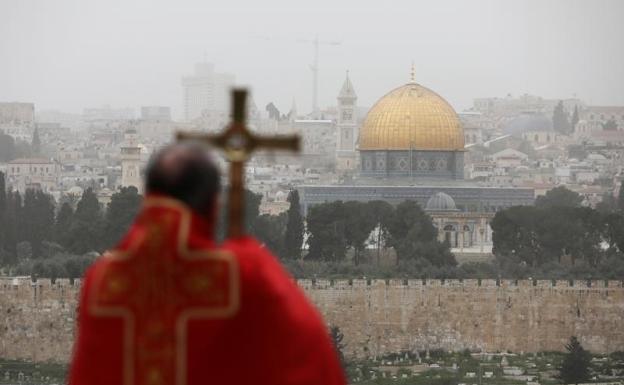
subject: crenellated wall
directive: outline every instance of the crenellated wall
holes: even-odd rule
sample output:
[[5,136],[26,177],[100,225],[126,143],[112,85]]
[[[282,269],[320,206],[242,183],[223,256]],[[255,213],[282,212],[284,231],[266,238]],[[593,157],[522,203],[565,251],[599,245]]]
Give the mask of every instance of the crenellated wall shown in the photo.
[[[522,352],[562,350],[570,336],[577,335],[585,347],[595,352],[609,352],[624,349],[624,288],[621,281],[522,281],[502,280],[319,280],[298,280],[300,285],[317,305],[330,324],[339,326],[344,334],[348,353],[354,356],[374,356],[389,352],[442,348],[448,350],[472,349]],[[68,361],[71,351],[76,302],[80,281],[57,280],[53,285],[49,280],[40,279],[34,284],[27,278],[0,279],[0,357],[27,359],[37,361]]]
[[76,280],[71,285],[68,279],[57,279],[53,285],[49,279],[40,279],[33,283],[30,278],[0,278],[0,358],[25,359],[36,361],[68,362],[73,342],[73,335],[77,298],[80,288],[80,280]]

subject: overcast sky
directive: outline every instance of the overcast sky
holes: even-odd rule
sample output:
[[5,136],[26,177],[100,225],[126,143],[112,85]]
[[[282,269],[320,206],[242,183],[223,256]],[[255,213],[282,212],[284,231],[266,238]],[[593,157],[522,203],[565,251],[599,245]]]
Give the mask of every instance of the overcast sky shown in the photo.
[[105,0],[0,0],[0,101],[33,101],[37,110],[50,109],[79,112],[84,108],[105,105],[137,108],[142,105],[168,105],[180,117],[182,93],[180,77],[192,72],[194,63],[206,57],[218,70],[234,73],[239,84],[250,86],[260,109],[271,100],[284,112],[295,98],[300,112],[309,112],[311,105],[311,80],[312,44],[299,41],[317,36],[322,40],[342,42],[340,46],[320,46],[320,106],[332,105],[348,68],[361,105],[369,106],[385,93],[408,80],[411,63],[415,61],[417,81],[441,94],[458,110],[469,107],[474,97],[529,93],[551,98],[579,97],[591,104],[624,105],[624,0],[560,0],[510,1],[492,0],[418,1],[318,0],[302,2],[294,0],[231,0],[218,2],[211,0]]

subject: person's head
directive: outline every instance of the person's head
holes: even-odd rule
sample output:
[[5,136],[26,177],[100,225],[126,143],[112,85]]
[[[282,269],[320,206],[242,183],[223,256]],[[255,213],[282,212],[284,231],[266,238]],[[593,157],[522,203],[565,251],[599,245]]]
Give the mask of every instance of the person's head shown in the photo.
[[184,142],[166,146],[153,155],[147,167],[145,189],[147,193],[153,193],[162,194],[180,200],[201,216],[212,219],[216,209],[217,199],[220,189],[220,176],[219,171],[209,151],[198,143]]

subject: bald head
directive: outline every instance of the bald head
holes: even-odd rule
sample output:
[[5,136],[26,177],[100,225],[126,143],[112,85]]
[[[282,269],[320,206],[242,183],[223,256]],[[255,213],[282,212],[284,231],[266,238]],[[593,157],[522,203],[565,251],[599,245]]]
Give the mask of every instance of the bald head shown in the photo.
[[220,178],[218,169],[212,157],[205,147],[195,143],[180,143],[167,146],[155,154],[148,165],[146,179],[146,192],[163,194],[182,201],[199,214],[205,216],[209,216],[213,214],[217,195],[220,189]]

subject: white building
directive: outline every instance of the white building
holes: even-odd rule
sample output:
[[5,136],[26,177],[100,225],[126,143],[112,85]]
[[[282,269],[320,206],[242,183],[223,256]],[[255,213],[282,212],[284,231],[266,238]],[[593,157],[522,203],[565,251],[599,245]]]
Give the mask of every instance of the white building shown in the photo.
[[141,148],[138,144],[137,131],[133,129],[128,129],[124,135],[125,139],[124,143],[121,148],[121,165],[122,169],[121,186],[124,187],[132,186],[136,187],[140,194],[141,192],[142,194],[143,186],[141,175]]
[[294,125],[295,131],[302,137],[302,152],[301,157],[304,165],[308,167],[328,167],[336,162],[336,136],[335,132],[336,128],[334,121],[330,120],[295,120]]
[[505,149],[496,153],[491,156],[497,167],[507,169],[519,166],[528,160],[528,155],[524,153],[517,150],[510,148]]
[[38,189],[48,192],[57,188],[60,171],[60,165],[50,159],[40,158],[19,158],[8,163],[6,167],[7,185],[18,191],[23,192],[27,189],[31,188]]
[[135,119],[135,110],[132,108],[113,108],[109,106],[105,106],[97,108],[87,108],[83,109],[83,120],[86,122],[103,122],[110,121],[127,120],[131,120]]
[[170,107],[164,106],[142,106],[141,109],[141,120],[147,121],[166,122],[171,121],[171,112]]
[[16,140],[31,141],[34,127],[34,103],[27,103],[11,102],[9,103],[0,103],[0,131],[12,137]]
[[234,75],[225,73],[218,73],[214,71],[214,64],[204,62],[195,64],[195,73],[190,76],[186,76],[182,78],[183,94],[184,116],[185,120],[189,121],[201,117],[206,114],[217,114],[229,111],[229,93],[235,81]]

